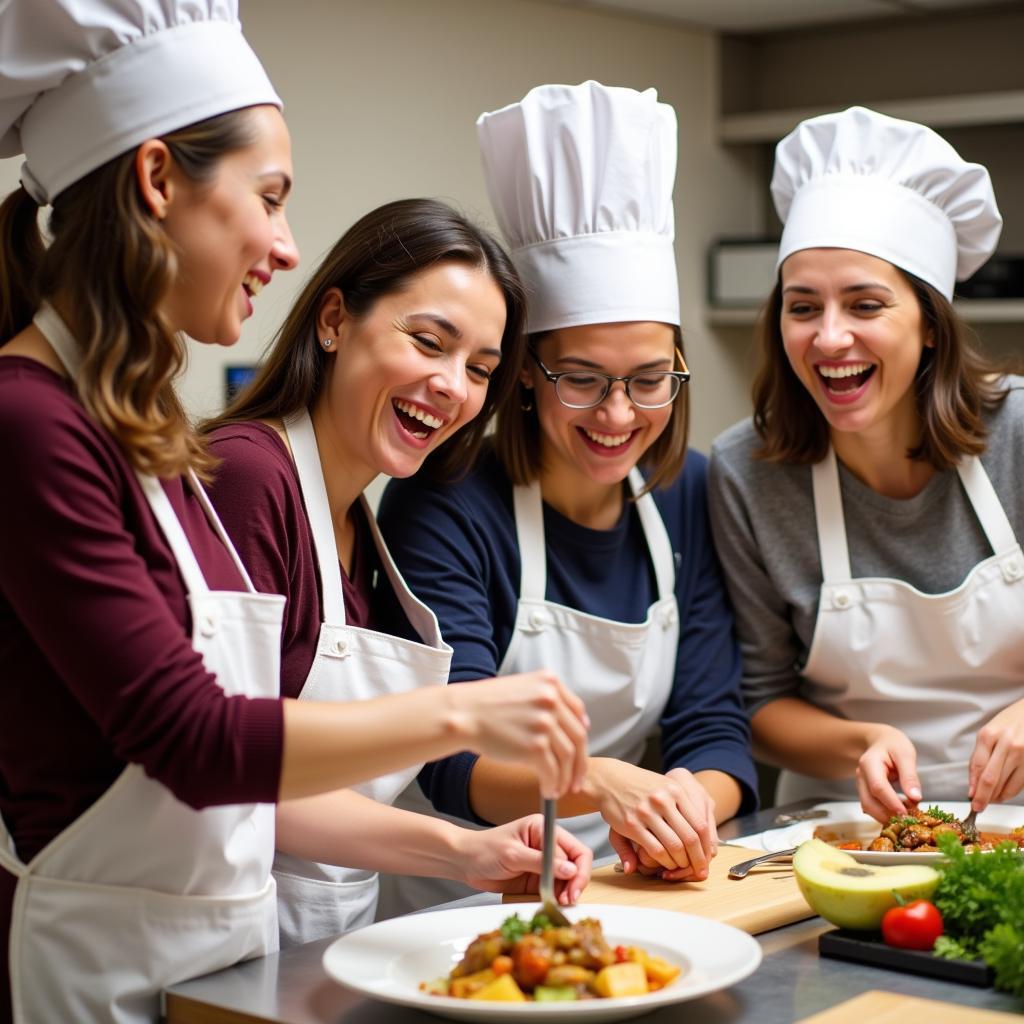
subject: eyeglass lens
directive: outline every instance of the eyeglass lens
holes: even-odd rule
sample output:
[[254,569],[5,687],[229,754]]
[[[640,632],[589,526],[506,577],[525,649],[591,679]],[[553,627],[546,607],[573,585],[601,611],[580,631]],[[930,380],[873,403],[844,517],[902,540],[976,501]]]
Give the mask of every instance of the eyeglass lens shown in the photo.
[[[633,403],[640,407],[655,408],[669,404],[677,396],[680,386],[679,378],[670,373],[653,372],[633,377],[626,382],[627,395]],[[571,373],[559,377],[556,383],[557,398],[567,405],[581,407],[596,405],[603,401],[611,388],[611,381],[604,375],[584,373]]]

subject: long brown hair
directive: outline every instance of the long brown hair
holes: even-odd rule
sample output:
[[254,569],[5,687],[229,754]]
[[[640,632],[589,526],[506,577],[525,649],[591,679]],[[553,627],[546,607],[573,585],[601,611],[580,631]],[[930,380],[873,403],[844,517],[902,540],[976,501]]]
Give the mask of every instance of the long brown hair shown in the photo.
[[311,406],[323,383],[326,356],[318,342],[316,323],[323,297],[330,288],[340,289],[347,312],[357,318],[367,314],[379,298],[398,291],[415,274],[445,261],[455,261],[486,270],[502,291],[506,308],[506,321],[501,343],[502,358],[491,379],[480,414],[428,457],[423,469],[439,479],[452,479],[466,472],[475,460],[493,410],[515,386],[524,353],[524,291],[512,263],[496,240],[446,204],[432,199],[404,199],[387,204],[368,213],[347,230],[313,272],[274,339],[254,380],[239,394],[225,412],[202,426],[206,432],[226,424],[258,419],[278,419]]
[[[71,185],[56,197],[48,223],[51,244],[45,245],[38,224],[38,206],[21,187],[0,203],[0,345],[28,326],[41,301],[59,299],[84,357],[76,388],[84,407],[115,439],[132,465],[143,472],[171,478],[193,467],[204,474],[212,465],[184,412],[172,384],[185,362],[184,342],[160,311],[177,275],[177,250],[145,203],[136,181],[135,150],[116,158]],[[201,186],[215,176],[219,159],[254,142],[254,128],[245,109],[218,116],[162,136],[174,160],[189,179]]]
[[[978,455],[986,449],[987,432],[982,415],[1000,405],[1008,391],[999,379],[1002,371],[979,350],[969,328],[964,324],[948,300],[927,283],[901,270],[913,291],[921,310],[922,330],[933,338],[935,345],[923,349],[914,384],[915,403],[923,427],[919,443],[906,452],[908,458],[927,462],[941,470],[954,468],[962,455]],[[760,316],[756,332],[762,360],[753,387],[754,425],[763,442],[757,457],[769,461],[811,465],[825,457],[830,442],[828,422],[792,368],[784,349],[781,329],[782,295],[781,282],[777,282]]]
[[[506,397],[497,411],[494,441],[494,450],[511,482],[518,486],[531,484],[538,476],[541,469],[540,425],[532,393],[522,394],[517,390]],[[647,450],[639,464],[646,477],[645,493],[659,486],[668,486],[682,470],[688,446],[689,414],[688,385],[684,386],[674,403],[668,426]],[[672,324],[677,349],[685,356],[681,328]],[[550,332],[530,334],[529,346],[532,351]]]

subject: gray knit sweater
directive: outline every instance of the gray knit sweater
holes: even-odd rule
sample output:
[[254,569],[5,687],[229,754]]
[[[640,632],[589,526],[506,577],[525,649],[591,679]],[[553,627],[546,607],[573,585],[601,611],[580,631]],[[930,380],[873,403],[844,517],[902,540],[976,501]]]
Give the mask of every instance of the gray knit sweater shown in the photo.
[[[780,696],[801,696],[800,668],[806,663],[813,633],[822,578],[813,505],[811,467],[764,462],[752,458],[760,442],[749,419],[726,430],[713,444],[709,482],[712,531],[734,607],[743,661],[743,691],[749,714]],[[942,593],[956,588],[976,564],[993,554],[955,471],[937,472],[919,494],[903,501],[878,495],[839,464],[840,483],[853,577],[876,576],[901,579],[925,593]],[[986,419],[990,432],[982,463],[1020,541],[1024,539],[1024,376],[1006,378],[1011,390],[1005,402]]]

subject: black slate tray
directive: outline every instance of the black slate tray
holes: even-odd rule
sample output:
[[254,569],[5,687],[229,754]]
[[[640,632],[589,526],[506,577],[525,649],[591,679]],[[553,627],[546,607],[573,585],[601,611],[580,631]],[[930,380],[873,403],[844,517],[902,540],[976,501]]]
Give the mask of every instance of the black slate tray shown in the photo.
[[848,931],[840,928],[823,933],[819,938],[819,952],[822,956],[853,961],[883,968],[920,974],[977,987],[990,987],[994,979],[992,970],[985,962],[940,958],[930,952],[902,949],[886,945],[880,933]]

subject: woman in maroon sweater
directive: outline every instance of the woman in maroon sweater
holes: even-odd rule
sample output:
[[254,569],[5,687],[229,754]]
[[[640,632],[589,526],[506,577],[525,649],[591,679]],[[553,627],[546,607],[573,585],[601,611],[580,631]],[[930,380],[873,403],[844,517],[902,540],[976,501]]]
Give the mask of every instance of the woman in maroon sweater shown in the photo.
[[[170,384],[184,357],[179,331],[207,343],[232,344],[260,289],[299,258],[283,212],[291,181],[290,145],[276,95],[240,34],[231,2],[139,5],[139,25],[131,26],[120,5],[76,30],[72,6],[53,0],[28,23],[5,24],[0,34],[3,73],[5,152],[26,152],[23,186],[0,205],[0,434],[5,486],[0,515],[0,931],[5,942],[0,1014],[16,1021],[102,1019],[135,1023],[155,1019],[163,986],[275,948],[275,890],[269,872],[273,846],[272,802],[335,789],[464,747],[533,762],[554,794],[581,780],[585,720],[580,706],[557,681],[540,673],[475,694],[419,693],[350,705],[279,699],[278,658],[282,599],[256,593],[195,478],[213,464],[188,424]],[[53,203],[48,247],[35,227],[38,205]],[[26,91],[22,110],[12,109],[16,81]]]
[[[370,700],[391,693],[440,695],[446,687],[451,656],[432,612],[411,594],[392,562],[361,492],[377,475],[410,476],[427,460],[431,471],[447,476],[474,462],[491,410],[515,385],[523,351],[523,291],[511,262],[496,241],[441,201],[412,198],[387,204],[360,218],[324,257],[289,314],[257,378],[224,415],[211,424],[211,452],[221,459],[211,496],[258,589],[287,596],[282,647],[282,694],[304,700]],[[373,920],[378,886],[375,870],[450,878],[502,890],[510,839],[531,840],[541,827],[537,815],[480,833],[389,806],[422,767],[409,760],[409,767],[351,790],[279,805],[276,866],[282,945],[293,945],[358,927]],[[590,853],[566,833],[560,839],[581,868],[560,893],[570,903],[583,887]]]

